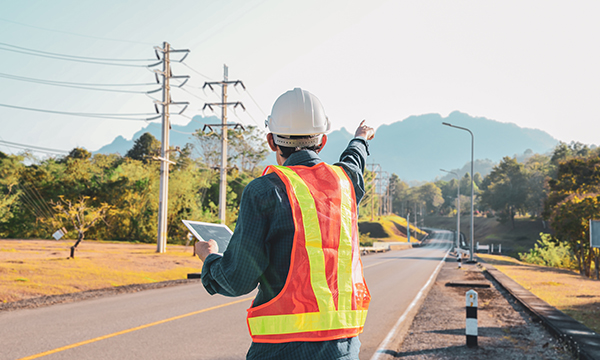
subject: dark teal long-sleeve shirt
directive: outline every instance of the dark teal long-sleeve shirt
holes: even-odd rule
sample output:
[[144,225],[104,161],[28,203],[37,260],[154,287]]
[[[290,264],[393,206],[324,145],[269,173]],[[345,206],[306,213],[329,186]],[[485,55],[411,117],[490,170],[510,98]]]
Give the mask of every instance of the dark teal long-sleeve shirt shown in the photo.
[[[255,179],[246,186],[242,195],[236,228],[224,255],[211,254],[205,260],[202,271],[202,283],[210,294],[219,294],[227,296],[242,296],[260,287],[252,306],[258,306],[271,300],[283,289],[289,271],[294,234],[294,223],[285,185],[276,174],[272,173]],[[319,342],[297,342],[278,344],[253,343],[247,355],[249,359],[358,359],[360,341],[355,337],[347,339]],[[368,146],[364,138],[354,138],[349,144],[336,164],[342,167],[352,181],[358,205],[364,194],[364,181],[363,174],[368,153]],[[302,150],[291,155],[283,166],[314,166],[322,161],[314,151]]]

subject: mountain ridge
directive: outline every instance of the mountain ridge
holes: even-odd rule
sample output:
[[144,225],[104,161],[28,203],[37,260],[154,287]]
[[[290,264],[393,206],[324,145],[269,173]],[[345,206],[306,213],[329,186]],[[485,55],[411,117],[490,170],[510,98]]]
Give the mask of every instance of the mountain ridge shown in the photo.
[[[481,117],[473,117],[455,110],[445,118],[436,113],[411,116],[403,120],[381,126],[376,129],[375,138],[370,142],[368,163],[380,164],[384,172],[396,174],[405,181],[430,181],[447,175],[439,170],[463,169],[471,161],[471,137],[466,131],[445,126],[441,122],[446,122],[469,129],[473,132],[475,140],[474,144],[475,172],[480,172],[483,177],[491,170],[492,164],[499,162],[505,156],[514,156],[530,150],[536,153],[549,153],[559,141],[540,129],[523,128],[513,123],[505,123]],[[204,117],[197,115],[186,125],[172,125],[170,145],[183,147],[186,142],[193,142],[191,134],[207,123],[221,122],[216,116]],[[320,154],[321,158],[328,163],[335,163],[353,136],[345,127],[328,133],[328,142]],[[92,153],[111,153],[116,152],[124,155],[133,145],[134,140],[144,133],[149,132],[160,140],[161,136],[161,125],[153,123],[135,133],[130,141],[118,135],[113,142],[102,147]],[[272,152],[263,163],[263,165],[276,163]]]

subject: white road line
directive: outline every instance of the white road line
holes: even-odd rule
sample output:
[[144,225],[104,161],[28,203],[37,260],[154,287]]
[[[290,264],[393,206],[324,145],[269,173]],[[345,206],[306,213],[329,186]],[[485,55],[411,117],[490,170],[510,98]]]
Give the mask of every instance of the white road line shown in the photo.
[[378,360],[383,355],[388,355],[384,352],[388,345],[393,338],[397,335],[396,333],[402,324],[406,319],[411,310],[414,308],[428,287],[436,277],[440,270],[450,250],[448,250],[445,255],[432,274],[427,282],[422,288],[400,318],[386,337],[382,342],[373,356],[370,360]]

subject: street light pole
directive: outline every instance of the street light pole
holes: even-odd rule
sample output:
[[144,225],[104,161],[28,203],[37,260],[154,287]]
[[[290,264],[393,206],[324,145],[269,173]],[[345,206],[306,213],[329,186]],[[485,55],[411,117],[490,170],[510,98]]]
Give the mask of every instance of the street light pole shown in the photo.
[[472,141],[471,142],[471,236],[470,251],[469,262],[473,262],[474,244],[474,180],[473,176],[474,158],[474,135],[469,129],[444,122],[441,124],[466,131],[470,133]]
[[456,248],[460,248],[460,179],[459,175],[455,172],[449,171],[442,169],[439,170],[441,171],[455,175],[457,179],[457,227]]

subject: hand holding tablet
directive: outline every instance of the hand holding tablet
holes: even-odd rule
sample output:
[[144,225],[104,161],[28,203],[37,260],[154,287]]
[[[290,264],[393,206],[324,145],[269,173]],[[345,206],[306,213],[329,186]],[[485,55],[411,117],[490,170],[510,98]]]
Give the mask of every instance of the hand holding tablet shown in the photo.
[[225,224],[216,224],[187,220],[182,220],[182,221],[198,241],[207,242],[209,244],[202,244],[201,248],[207,247],[206,251],[211,249],[211,253],[215,253],[221,254],[225,251],[233,233]]

